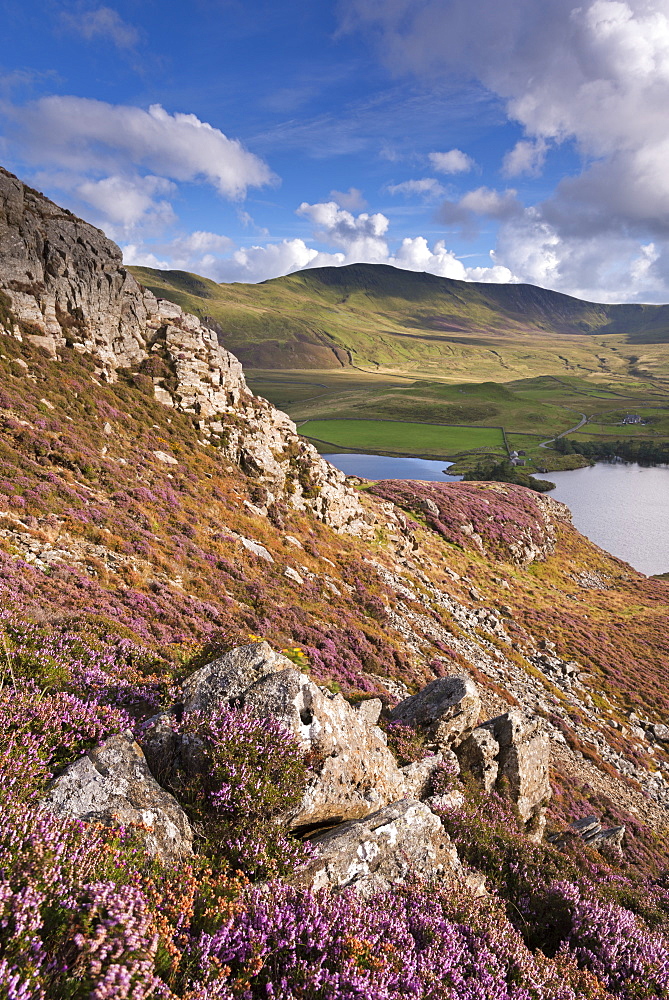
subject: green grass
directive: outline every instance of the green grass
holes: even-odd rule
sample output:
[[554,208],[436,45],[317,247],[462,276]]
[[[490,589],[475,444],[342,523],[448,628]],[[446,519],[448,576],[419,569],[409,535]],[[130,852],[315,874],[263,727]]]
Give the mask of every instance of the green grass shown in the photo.
[[446,381],[494,381],[500,383],[552,373],[565,377],[642,372],[669,375],[669,306],[621,307],[594,304],[530,286],[502,286],[464,282],[377,265],[358,264],[339,268],[311,269],[253,285],[237,283],[222,285],[186,272],[131,268],[138,280],[156,293],[217,324],[222,343],[240,358],[247,368],[319,370],[335,370],[354,365],[366,370],[420,375]]
[[497,428],[482,428],[450,427],[417,423],[403,423],[387,421],[355,420],[311,420],[299,427],[300,433],[321,443],[334,445],[354,451],[358,450],[441,458],[450,458],[462,452],[479,449],[503,451],[504,447],[502,432]]

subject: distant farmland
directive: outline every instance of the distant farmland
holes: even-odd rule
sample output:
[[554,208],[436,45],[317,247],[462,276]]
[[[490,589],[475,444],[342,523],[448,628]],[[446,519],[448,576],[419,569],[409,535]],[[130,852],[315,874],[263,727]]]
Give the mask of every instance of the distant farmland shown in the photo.
[[318,442],[352,450],[375,451],[396,454],[410,454],[443,458],[453,457],[461,452],[479,449],[505,451],[501,428],[449,426],[409,422],[362,420],[335,420],[310,420],[298,427],[301,434]]

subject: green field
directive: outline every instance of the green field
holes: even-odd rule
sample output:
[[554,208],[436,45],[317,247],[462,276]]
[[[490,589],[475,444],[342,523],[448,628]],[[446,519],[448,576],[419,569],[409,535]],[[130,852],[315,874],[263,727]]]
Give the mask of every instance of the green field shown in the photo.
[[[575,467],[586,461],[574,455],[565,456],[542,444],[578,425],[584,415],[587,423],[570,436],[581,439],[669,440],[669,385],[660,381],[633,377],[592,375],[585,378],[549,376],[506,382],[450,382],[345,369],[331,372],[250,372],[247,379],[251,388],[287,411],[299,423],[301,433],[330,442],[343,450],[378,451],[449,458],[456,454],[458,471],[475,464],[481,447],[502,450],[498,428],[504,428],[510,450],[524,451],[528,467],[552,470]],[[435,443],[433,424],[449,425],[449,442],[440,436]],[[623,425],[624,416],[637,413],[645,423]],[[412,426],[410,434],[398,429]]]
[[391,454],[441,458],[452,458],[465,451],[480,450],[505,453],[502,431],[496,428],[476,428],[454,427],[418,423],[364,420],[312,420],[299,427],[300,433],[318,443],[321,451],[328,451],[324,445],[330,444],[353,451],[357,450]]

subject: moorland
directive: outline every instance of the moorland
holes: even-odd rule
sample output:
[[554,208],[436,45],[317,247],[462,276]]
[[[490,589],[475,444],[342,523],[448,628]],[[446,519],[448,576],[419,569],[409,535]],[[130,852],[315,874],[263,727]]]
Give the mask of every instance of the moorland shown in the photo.
[[[141,289],[123,269],[121,251],[102,234],[0,169],[0,995],[10,1000],[559,1000],[655,1000],[669,997],[669,723],[667,581],[647,578],[577,533],[563,504],[507,483],[379,482],[360,492],[297,434],[290,420],[247,388],[241,366],[194,317]],[[430,715],[400,722],[431,686],[442,692],[435,729]],[[315,805],[324,810],[329,830],[314,822]]]
[[[538,470],[576,468],[590,458],[551,443],[569,432],[569,440],[608,448],[619,440],[664,445],[669,444],[669,306],[594,304],[528,285],[495,286],[464,282],[377,265],[314,269],[253,285],[221,285],[185,272],[131,268],[140,283],[205,319],[216,328],[221,344],[242,358],[251,388],[291,415],[305,435],[324,453],[341,450],[410,455],[456,461],[454,472],[469,469],[485,455],[503,459],[512,450],[525,452],[528,466]],[[639,423],[623,423],[628,416],[640,417]]]

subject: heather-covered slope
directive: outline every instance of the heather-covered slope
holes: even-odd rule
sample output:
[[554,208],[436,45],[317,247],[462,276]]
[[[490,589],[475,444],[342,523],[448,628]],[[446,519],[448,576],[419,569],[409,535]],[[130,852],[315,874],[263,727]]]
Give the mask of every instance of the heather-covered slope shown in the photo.
[[[66,242],[67,275],[44,272],[39,293],[17,292],[0,273],[8,298],[0,334],[0,659],[3,679],[0,694],[0,986],[8,998],[166,997],[199,1000],[240,997],[513,1000],[667,996],[666,808],[669,798],[667,655],[669,583],[647,579],[577,535],[562,504],[506,484],[379,483],[358,493],[300,440],[288,419],[247,391],[235,360],[212,344],[205,328],[154,300],[147,320],[124,328],[138,348],[119,365],[113,338],[75,311],[60,316],[87,323],[85,337],[70,339],[30,327],[22,294],[45,307],[67,281],[84,303],[91,301],[90,282],[113,285],[118,259],[75,271]],[[348,719],[380,719],[398,768],[434,759],[434,733],[391,723],[388,709],[436,679],[464,674],[479,688],[481,722],[518,708],[551,753],[547,834],[560,842],[530,840],[513,791],[512,753],[507,746],[508,772],[488,792],[444,750],[424,811],[473,877],[439,863],[413,877],[405,864],[369,902],[353,890],[313,892],[303,887],[319,840],[304,844],[288,827],[284,814],[347,750],[314,740],[307,746],[260,709],[276,691],[264,677],[249,676],[244,691],[257,714],[229,705],[189,709],[196,671],[222,654],[263,640],[296,668],[289,681]],[[38,808],[52,777],[60,780],[72,764],[96,780],[93,761],[135,752],[128,728],[146,750],[177,748],[168,775],[153,765],[177,822],[191,824],[193,852],[168,861],[150,852],[142,825],[104,826]],[[625,827],[622,849],[606,855],[581,839],[567,824],[594,813],[603,827]],[[57,210],[25,194],[25,216],[7,218],[27,247],[39,246],[33,212]],[[306,707],[291,694],[280,709],[298,728],[314,726]]]

